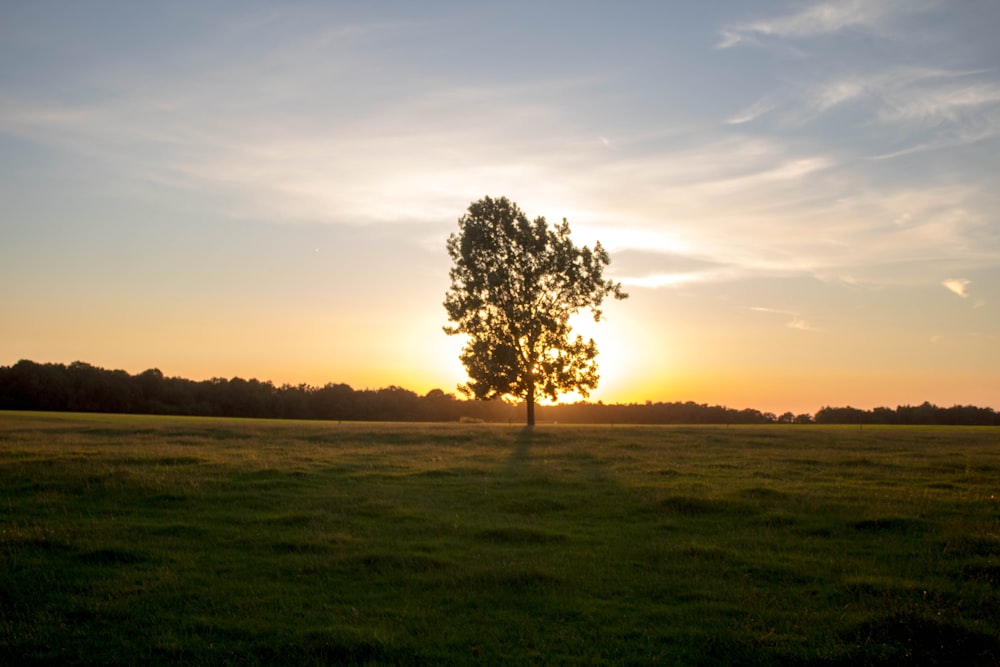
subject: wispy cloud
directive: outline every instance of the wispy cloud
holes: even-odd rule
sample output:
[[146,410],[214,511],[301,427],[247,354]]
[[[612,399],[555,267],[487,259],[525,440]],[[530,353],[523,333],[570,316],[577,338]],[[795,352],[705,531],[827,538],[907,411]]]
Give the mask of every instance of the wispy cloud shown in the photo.
[[675,272],[659,272],[646,275],[630,275],[616,276],[616,280],[627,286],[653,289],[664,288],[673,288],[696,284],[701,284],[727,282],[735,280],[742,276],[746,276],[746,272],[734,267],[724,267],[697,271]]
[[[576,82],[538,81],[502,86],[444,86],[428,90],[400,91],[388,102],[342,116],[333,99],[317,101],[309,115],[286,112],[282,98],[312,95],[313,77],[283,80],[281,90],[258,101],[267,111],[244,114],[230,110],[231,100],[258,88],[239,71],[230,76],[206,75],[227,80],[227,85],[217,90],[200,78],[161,81],[155,90],[131,81],[120,81],[116,94],[102,101],[85,105],[64,101],[5,101],[0,108],[0,130],[76,153],[95,164],[114,162],[121,173],[161,185],[212,194],[232,216],[284,222],[390,223],[432,219],[451,220],[471,198],[498,191],[531,190],[538,199],[567,200],[546,190],[559,187],[551,172],[555,147],[566,140],[559,130],[560,118],[537,99],[541,89],[553,95]],[[522,125],[534,128],[529,135],[518,130]]]
[[[440,91],[403,100],[397,108],[340,127],[301,118],[288,122],[202,116],[183,105],[166,114],[152,114],[143,100],[80,111],[57,105],[14,111],[9,103],[0,125],[93,157],[122,161],[115,169],[129,177],[210,195],[230,216],[257,220],[362,224],[431,223],[449,227],[468,202],[485,194],[508,194],[533,215],[567,218],[588,243],[598,238],[611,250],[639,249],[664,255],[664,262],[618,278],[636,287],[663,288],[740,280],[752,276],[817,275],[829,280],[851,275],[859,280],[903,280],[902,262],[962,257],[963,267],[998,262],[996,244],[975,244],[970,234],[988,222],[976,214],[990,203],[972,186],[872,183],[856,163],[841,164],[833,154],[807,153],[793,143],[745,135],[665,148],[653,155],[627,149],[645,139],[623,134],[609,150],[586,131],[577,133],[557,110],[535,104],[498,106],[491,116],[489,95],[532,97],[527,89]],[[669,254],[712,262],[712,267],[676,269],[668,265]],[[534,129],[530,134],[504,124],[509,114],[519,114]],[[469,107],[454,102],[462,97],[479,110],[475,124],[463,119]],[[913,280],[928,273],[926,265],[912,264]],[[132,149],[128,156],[118,153],[123,145]]]
[[[879,111],[879,121],[892,124],[902,122],[923,125],[932,125],[944,122],[958,122],[971,113],[1000,106],[1000,85],[995,82],[961,82],[949,81],[943,84],[934,86],[894,86],[889,94],[884,95],[884,105]],[[951,78],[965,75],[957,72],[951,74]]]
[[[893,235],[898,242],[901,229],[920,230],[919,237],[932,230],[930,215],[939,230],[977,227],[987,223],[981,214],[995,197],[983,177],[995,161],[995,151],[990,147],[1000,136],[1000,85],[984,71],[905,67],[851,76],[842,76],[777,95],[769,95],[732,119],[731,123],[755,121],[754,132],[794,133],[837,132],[841,142],[824,157],[832,178],[824,178],[827,197],[823,209],[854,209],[853,215],[876,231],[884,228],[879,209],[897,226]],[[951,150],[968,151],[964,162],[919,160],[920,154]],[[907,170],[921,169],[921,176],[910,177],[904,172],[891,173],[877,163],[911,157]],[[957,250],[964,243],[966,252],[996,251],[995,244],[972,244],[969,235],[947,233],[950,238],[964,237],[966,241],[949,245]],[[899,250],[903,255],[917,236],[911,231]],[[833,239],[828,227],[819,226],[820,235]],[[851,174],[835,168],[840,164],[852,164]],[[926,194],[933,191],[937,199],[929,199]],[[834,228],[842,228],[844,223],[834,222]],[[875,189],[870,184],[875,181],[882,183]],[[809,217],[819,212],[814,207]]]
[[811,108],[814,113],[823,113],[852,102],[863,102],[868,105],[873,121],[885,125],[914,127],[922,129],[938,127],[944,124],[957,125],[977,121],[977,116],[994,126],[1000,105],[1000,84],[984,77],[990,73],[981,71],[950,70],[937,68],[895,67],[881,71],[833,79],[815,87],[805,95],[806,106]]
[[968,287],[971,283],[969,279],[955,278],[946,280],[941,284],[951,292],[964,299],[969,297],[968,291]]
[[759,100],[730,118],[726,122],[732,125],[738,125],[751,122],[769,113],[779,106],[777,102],[768,97]]
[[823,331],[821,328],[813,326],[804,320],[798,312],[794,311],[770,308],[766,307],[751,307],[750,310],[762,313],[780,315],[787,318],[786,327],[800,331],[819,332]]
[[[1000,250],[990,232],[992,219],[983,213],[997,202],[987,183],[955,184],[952,175],[942,171],[939,178],[891,181],[862,161],[839,163],[832,156],[796,154],[795,147],[775,141],[748,138],[703,145],[700,150],[670,152],[656,157],[623,156],[587,169],[554,168],[573,196],[581,212],[570,221],[584,222],[590,236],[601,239],[616,250],[635,249],[664,253],[665,266],[678,253],[732,268],[734,276],[813,276],[832,281],[854,280],[873,285],[926,283],[929,272],[993,266],[1000,261]],[[641,273],[627,272],[641,284],[667,286],[726,278],[726,273],[648,268]]]
[[[748,228],[756,223],[772,231],[766,248],[756,247],[754,238],[736,233],[760,267],[767,253],[793,275],[796,268],[825,280],[862,282],[871,285],[928,283],[928,274],[997,266],[1000,256],[990,211],[998,202],[985,175],[997,166],[993,144],[1000,135],[1000,88],[993,70],[968,57],[968,50],[953,42],[950,22],[916,22],[916,15],[946,7],[936,0],[830,0],[762,19],[733,23],[725,28],[719,48],[753,45],[782,49],[807,49],[812,58],[797,58],[779,89],[762,91],[755,101],[729,117],[727,125],[754,137],[772,136],[775,145],[793,146],[792,138],[805,138],[825,147],[826,168],[809,173],[794,189],[765,188],[760,201],[771,201],[773,210],[757,209],[753,192],[718,199],[737,204]],[[886,40],[905,36],[891,58],[878,57]],[[933,52],[913,46],[914,40],[935,40]],[[965,298],[967,286],[955,283],[948,289]],[[920,155],[941,150],[941,160]],[[724,227],[735,232],[741,225],[727,222]],[[900,159],[895,169],[885,162]]]
[[862,122],[874,125],[923,130],[963,125],[978,126],[978,134],[997,131],[997,117],[1000,110],[1000,85],[985,71],[902,66],[885,68],[875,71],[822,78],[819,83],[810,82],[800,86],[789,85],[784,91],[769,94],[733,116],[728,122],[735,125],[748,122],[770,113],[784,124],[802,125],[830,112],[853,107],[861,114]]
[[833,33],[848,29],[878,29],[892,16],[899,13],[918,11],[926,7],[927,2],[900,0],[840,0],[820,3],[790,14],[729,26],[723,30],[718,48],[727,48],[746,43],[754,44],[765,38],[802,38]]

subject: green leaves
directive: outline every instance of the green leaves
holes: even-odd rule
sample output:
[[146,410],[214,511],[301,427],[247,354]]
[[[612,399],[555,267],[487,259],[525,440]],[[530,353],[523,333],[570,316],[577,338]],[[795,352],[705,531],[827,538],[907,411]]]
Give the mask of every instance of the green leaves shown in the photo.
[[627,298],[620,285],[602,277],[610,256],[598,242],[593,249],[574,246],[567,220],[551,229],[542,216],[530,222],[524,212],[508,199],[486,197],[471,204],[459,221],[459,232],[448,237],[447,250],[454,263],[449,275],[452,283],[443,304],[453,325],[445,327],[446,334],[467,334],[470,338],[460,357],[471,378],[464,391],[482,399],[510,396],[527,400],[530,425],[533,421],[533,405],[537,391],[554,400],[561,392],[577,391],[585,396],[598,385],[595,342],[571,339],[570,316],[586,308],[592,311],[595,321],[601,320],[601,305],[605,297]]

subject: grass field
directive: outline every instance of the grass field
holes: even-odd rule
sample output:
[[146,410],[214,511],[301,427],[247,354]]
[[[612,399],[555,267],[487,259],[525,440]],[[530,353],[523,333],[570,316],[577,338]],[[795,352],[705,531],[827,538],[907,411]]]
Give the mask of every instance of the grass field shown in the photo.
[[530,434],[508,426],[320,423],[0,412],[0,664],[275,664],[1000,665],[1000,429],[913,427],[540,427]]

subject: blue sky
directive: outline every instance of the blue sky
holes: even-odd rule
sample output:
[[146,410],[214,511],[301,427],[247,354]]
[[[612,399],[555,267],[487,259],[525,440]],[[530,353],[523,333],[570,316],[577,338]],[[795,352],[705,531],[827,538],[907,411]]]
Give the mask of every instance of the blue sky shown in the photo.
[[849,403],[862,407],[924,401],[1000,406],[1000,200],[1000,40],[1000,4],[983,0],[668,3],[90,2],[0,3],[0,305],[0,362],[81,360],[136,372],[155,366],[169,375],[258,377],[275,381],[450,389],[463,380],[457,341],[442,334],[448,263],[443,243],[468,204],[484,195],[509,196],[531,216],[568,219],[580,243],[598,239],[613,252],[610,272],[633,296],[606,309],[607,321],[587,329],[602,349],[602,400],[687,400],[796,412]]

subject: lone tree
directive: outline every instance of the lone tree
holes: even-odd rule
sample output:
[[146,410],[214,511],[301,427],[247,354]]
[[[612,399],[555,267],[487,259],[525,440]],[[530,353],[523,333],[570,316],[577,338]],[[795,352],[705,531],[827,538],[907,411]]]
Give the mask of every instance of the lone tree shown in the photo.
[[535,426],[535,397],[543,396],[555,400],[560,393],[574,390],[585,396],[598,385],[597,349],[593,339],[585,341],[578,335],[571,339],[570,316],[584,309],[591,309],[595,321],[601,321],[600,307],[605,297],[628,298],[620,284],[603,278],[610,257],[598,241],[593,249],[573,245],[567,220],[551,230],[543,216],[530,221],[517,205],[504,198],[484,198],[471,204],[459,221],[459,232],[448,237],[447,250],[454,263],[450,272],[451,284],[444,303],[452,325],[443,329],[450,335],[465,334],[470,337],[460,356],[471,380],[460,390],[481,400],[508,396],[526,401],[528,428]]

